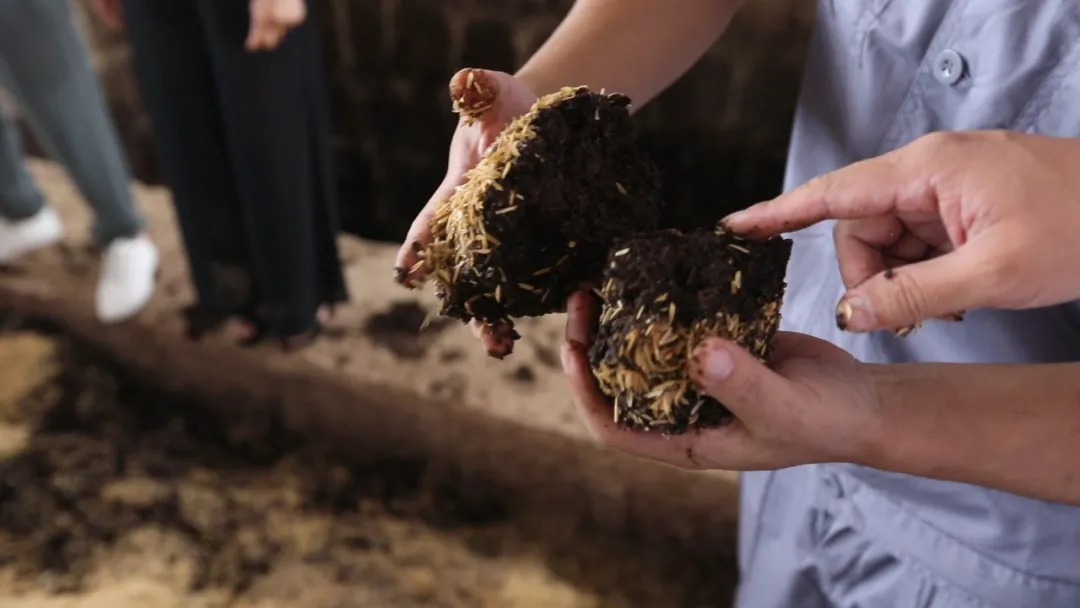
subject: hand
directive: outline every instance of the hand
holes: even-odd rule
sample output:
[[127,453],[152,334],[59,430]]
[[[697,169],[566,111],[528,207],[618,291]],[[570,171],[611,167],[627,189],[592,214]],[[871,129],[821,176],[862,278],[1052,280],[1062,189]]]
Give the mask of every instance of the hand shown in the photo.
[[612,403],[599,392],[586,355],[594,334],[597,315],[596,302],[586,291],[572,295],[567,306],[568,318],[562,360],[576,406],[592,436],[603,443],[635,455],[684,468],[699,469],[751,470],[774,469],[819,462],[854,462],[871,452],[882,434],[874,371],[890,367],[863,365],[843,351],[817,338],[793,333],[779,333],[776,337],[768,367],[737,345],[720,339],[709,339],[696,350],[689,369],[693,379],[707,393],[727,406],[736,418],[725,426],[670,437],[618,427],[612,420]]
[[122,30],[124,26],[124,18],[121,0],[91,0],[90,7],[94,13],[105,25],[114,30]]
[[[488,148],[511,120],[527,112],[538,98],[528,87],[509,74],[480,70],[462,70],[453,77],[450,84],[451,99],[458,100],[479,90],[485,93],[480,105],[492,105],[473,120],[463,117],[452,139],[446,176],[441,184],[415,219],[397,256],[395,266],[403,271],[399,276],[402,283],[411,288],[430,270],[418,263],[417,251],[431,241],[430,223],[437,206],[452,195],[455,188],[464,182],[465,173],[474,167]],[[482,342],[490,355],[500,357],[509,353],[513,346],[513,341],[504,327],[487,327],[475,319],[471,325],[473,331]]]
[[250,14],[250,24],[249,31],[245,46],[248,51],[271,50],[277,48],[280,43],[289,31],[304,22],[307,16],[306,4],[304,0],[250,0],[249,10]]
[[756,238],[799,229],[827,219],[838,219],[834,235],[840,271],[847,290],[836,311],[840,328],[859,332],[910,327],[928,319],[982,307],[1014,309],[1048,306],[1080,298],[1080,280],[1075,261],[1080,258],[1080,206],[1074,198],[1080,190],[1080,140],[1043,137],[1009,132],[934,133],[884,156],[863,161],[818,178],[775,199],[725,218],[732,229]]

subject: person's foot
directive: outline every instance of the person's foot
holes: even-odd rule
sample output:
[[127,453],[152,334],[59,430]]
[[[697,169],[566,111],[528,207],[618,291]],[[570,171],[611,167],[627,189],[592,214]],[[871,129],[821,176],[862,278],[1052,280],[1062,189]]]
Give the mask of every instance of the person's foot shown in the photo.
[[118,323],[134,317],[148,302],[153,292],[159,258],[158,252],[154,244],[143,234],[132,238],[119,238],[112,241],[105,249],[96,296],[96,308],[98,319],[104,323]]
[[45,206],[40,212],[28,218],[15,221],[0,218],[0,265],[10,264],[20,257],[32,251],[53,245],[60,241],[63,235],[63,228],[59,217],[54,210]]
[[[321,333],[331,314],[327,307],[323,306],[316,310],[316,316],[311,328],[302,332],[285,336],[274,336],[275,340],[279,341],[283,349],[287,351],[293,351],[303,349],[315,342]],[[261,343],[269,334],[266,327],[260,325],[258,321],[234,317],[227,324],[226,334],[235,342],[242,346],[255,346]]]

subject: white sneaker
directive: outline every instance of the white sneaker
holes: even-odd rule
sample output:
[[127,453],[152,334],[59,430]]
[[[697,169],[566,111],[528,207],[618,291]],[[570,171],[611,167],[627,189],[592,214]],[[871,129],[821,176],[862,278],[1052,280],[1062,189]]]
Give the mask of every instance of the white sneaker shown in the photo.
[[0,265],[10,264],[20,257],[32,251],[53,245],[60,241],[63,235],[63,228],[59,217],[53,209],[45,207],[35,215],[25,219],[16,221],[5,220],[0,217]]
[[118,323],[134,317],[148,302],[154,290],[159,255],[155,246],[144,234],[133,238],[118,238],[111,242],[105,250],[101,267],[101,273],[96,294],[96,307],[98,319],[104,323]]

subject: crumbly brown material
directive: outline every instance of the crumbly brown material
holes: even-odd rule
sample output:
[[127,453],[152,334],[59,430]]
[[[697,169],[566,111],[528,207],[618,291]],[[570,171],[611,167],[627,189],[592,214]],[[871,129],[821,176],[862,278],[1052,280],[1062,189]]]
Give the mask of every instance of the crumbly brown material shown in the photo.
[[512,318],[543,315],[558,311],[573,291],[598,279],[613,240],[659,227],[661,204],[659,172],[639,146],[625,96],[592,92],[585,87],[565,88],[538,100],[530,111],[510,123],[453,195],[436,210],[431,227],[432,241],[419,255],[442,303],[441,314],[466,321],[477,318],[489,326],[512,327]]
[[720,228],[683,234],[672,229],[620,241],[610,255],[601,292],[603,302],[598,335],[589,357],[601,391],[615,400],[614,421],[626,427],[678,434],[691,428],[715,426],[730,420],[731,414],[721,403],[697,392],[687,370],[688,361],[700,341],[713,335],[737,342],[763,361],[769,353],[769,344],[778,327],[791,241],[778,237],[762,242],[747,241]]

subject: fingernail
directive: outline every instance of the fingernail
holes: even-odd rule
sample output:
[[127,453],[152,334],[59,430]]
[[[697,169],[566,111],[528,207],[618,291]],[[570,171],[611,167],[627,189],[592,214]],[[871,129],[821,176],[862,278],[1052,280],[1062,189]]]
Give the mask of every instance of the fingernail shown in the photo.
[[732,230],[731,223],[735,222],[737,225],[740,221],[744,221],[749,215],[744,211],[737,211],[723,218],[720,223],[725,227]]
[[937,317],[941,320],[949,322],[960,322],[964,320],[966,315],[966,311],[957,312],[948,314]]
[[874,316],[867,298],[861,295],[844,296],[836,307],[836,323],[838,328],[843,331],[866,331],[873,328]]
[[691,368],[691,374],[696,375],[706,382],[724,382],[731,374],[734,367],[734,361],[726,345],[714,340],[709,340],[695,351]]

